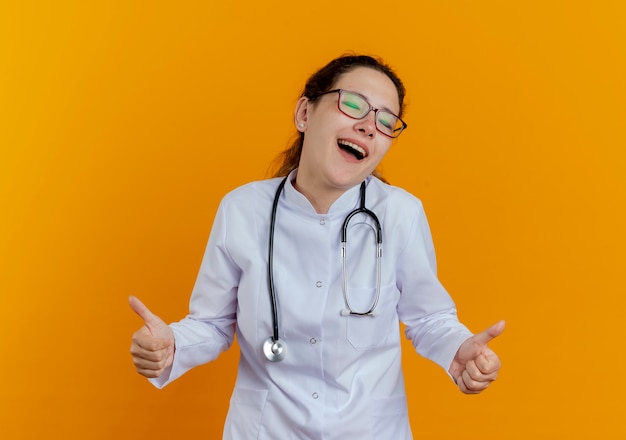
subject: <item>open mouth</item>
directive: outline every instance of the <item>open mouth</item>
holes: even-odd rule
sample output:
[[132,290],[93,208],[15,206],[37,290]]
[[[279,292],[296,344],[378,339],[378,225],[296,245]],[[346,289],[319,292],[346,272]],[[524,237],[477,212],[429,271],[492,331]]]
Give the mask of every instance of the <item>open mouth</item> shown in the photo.
[[362,160],[367,156],[367,152],[361,147],[351,142],[344,140],[338,140],[338,145],[341,149],[354,155],[358,160]]

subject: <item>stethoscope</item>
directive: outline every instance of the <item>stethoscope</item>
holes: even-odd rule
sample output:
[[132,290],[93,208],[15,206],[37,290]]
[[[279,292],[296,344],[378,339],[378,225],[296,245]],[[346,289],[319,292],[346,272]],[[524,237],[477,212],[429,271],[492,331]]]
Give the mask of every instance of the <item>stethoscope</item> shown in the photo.
[[[382,231],[380,223],[376,215],[370,210],[365,207],[365,200],[366,184],[362,182],[360,188],[360,206],[348,214],[343,223],[341,237],[342,275],[342,287],[345,306],[339,313],[343,316],[375,316],[380,296],[382,248]],[[346,256],[347,232],[350,220],[359,213],[367,214],[375,223],[376,235],[376,291],[374,300],[370,308],[366,311],[355,311],[349,302],[346,269]],[[277,208],[282,191],[287,180],[286,176],[278,186],[273,202],[269,233],[268,256],[268,287],[272,311],[273,333],[263,344],[263,351],[268,360],[272,362],[278,362],[284,360],[287,350],[286,342],[279,338],[279,332],[277,302],[273,276],[273,243]]]

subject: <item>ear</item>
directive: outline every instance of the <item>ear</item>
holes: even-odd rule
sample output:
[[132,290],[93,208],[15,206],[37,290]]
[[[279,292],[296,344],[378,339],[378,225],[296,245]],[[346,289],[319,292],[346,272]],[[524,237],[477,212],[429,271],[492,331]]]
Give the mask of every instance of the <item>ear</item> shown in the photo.
[[297,130],[301,132],[305,131],[308,120],[308,113],[309,107],[308,109],[310,103],[308,98],[303,96],[298,101],[295,109],[294,120]]

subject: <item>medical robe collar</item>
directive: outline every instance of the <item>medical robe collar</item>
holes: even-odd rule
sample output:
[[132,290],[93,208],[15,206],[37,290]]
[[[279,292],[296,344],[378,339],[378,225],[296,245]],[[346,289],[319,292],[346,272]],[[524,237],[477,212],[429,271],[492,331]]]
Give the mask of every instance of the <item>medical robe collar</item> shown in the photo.
[[[344,218],[347,212],[353,210],[359,204],[360,196],[360,190],[359,192],[360,183],[351,188],[342,194],[330,207],[327,214],[318,214],[305,196],[296,190],[292,183],[297,174],[297,169],[290,173],[284,188],[284,196],[291,207],[308,215],[322,216],[329,218],[339,217]],[[366,186],[370,182],[371,176],[366,177]]]

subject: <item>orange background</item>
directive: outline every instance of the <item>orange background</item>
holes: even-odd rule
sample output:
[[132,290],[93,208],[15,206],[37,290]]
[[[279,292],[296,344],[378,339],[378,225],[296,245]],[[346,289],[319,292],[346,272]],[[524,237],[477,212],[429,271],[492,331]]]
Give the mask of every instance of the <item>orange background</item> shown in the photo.
[[396,68],[408,88],[407,130],[385,159],[383,171],[390,182],[404,187],[424,200],[438,254],[440,277],[458,303],[461,319],[476,332],[504,317],[508,329],[493,345],[505,364],[499,381],[482,396],[462,396],[439,368],[406,349],[404,358],[415,438],[474,439],[625,438],[624,326],[626,257],[626,7],[623,1],[373,1],[179,2],[173,7],[152,2],[12,1],[0,4],[0,330],[2,335],[0,421],[1,438],[162,439],[187,436],[219,438],[234,380],[237,349],[158,391],[135,373],[128,352],[131,334],[141,323],[126,304],[129,294],[137,295],[168,322],[183,317],[218,202],[225,192],[247,181],[266,177],[267,166],[291,136],[293,105],[308,74],[345,50],[381,55]]

